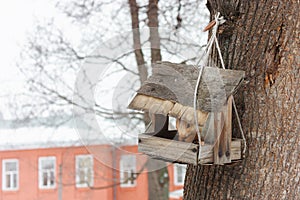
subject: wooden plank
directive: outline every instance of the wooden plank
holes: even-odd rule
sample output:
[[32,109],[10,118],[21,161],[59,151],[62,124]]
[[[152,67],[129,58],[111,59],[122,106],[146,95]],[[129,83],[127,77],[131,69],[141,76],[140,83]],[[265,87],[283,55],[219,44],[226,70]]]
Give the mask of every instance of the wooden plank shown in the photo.
[[[133,99],[129,105],[128,108],[137,110],[148,111],[149,113],[167,115],[180,119],[187,122],[187,123],[194,124],[195,120],[194,119],[194,109],[186,106],[184,106],[178,103],[174,104],[173,102],[156,98],[145,95],[137,94]],[[204,125],[208,115],[208,113],[203,112],[199,110],[197,110],[198,118],[198,122],[199,126],[203,126]]]
[[216,140],[214,132],[214,113],[212,112],[210,113],[209,113],[205,124],[203,128],[203,132],[202,133],[204,137],[204,142],[205,144],[209,144],[214,145]]
[[[199,70],[199,69],[191,65],[177,64],[166,62],[160,62],[154,67],[152,76],[148,78],[142,86],[137,92],[140,94],[146,95],[182,104],[184,106],[193,107],[193,102],[194,90]],[[220,110],[230,95],[233,94],[240,85],[245,75],[244,71],[222,69],[213,67],[205,67],[203,73],[198,92],[197,106],[200,110],[208,112]]]
[[[231,143],[231,162],[234,161],[241,160],[242,158],[242,153],[241,155],[242,149],[242,140],[240,139],[233,139]],[[208,152],[208,155],[201,154],[201,156],[199,164],[215,164],[217,163],[214,163],[213,149],[212,151],[213,147],[214,146],[205,144],[206,145],[202,145],[202,149],[203,148],[206,150],[203,152]],[[217,164],[220,165],[224,165],[222,164]],[[225,163],[223,164],[227,164],[229,163]]]
[[[184,121],[188,123],[193,124],[195,123],[194,114],[194,109],[190,107],[184,106],[183,105],[179,103],[175,103],[175,104],[171,110],[169,111],[169,115],[176,118]],[[207,119],[208,113],[197,110],[198,120],[198,122],[199,126],[203,126],[205,123]]]
[[214,133],[213,131],[214,137],[214,145],[213,152],[214,164],[223,164],[219,158],[220,158],[219,145],[220,147],[220,137],[224,123],[224,117],[222,113],[223,112],[215,112],[214,115]]
[[225,141],[221,144],[223,145],[219,148],[221,148],[224,156],[222,162],[225,163],[230,163],[231,161],[231,150],[232,132],[232,105],[233,97],[234,96],[230,95],[227,101],[227,105],[225,109],[227,111],[224,113],[225,117],[225,122],[223,130],[224,132],[220,135],[224,138],[221,140]]
[[149,101],[149,96],[138,94],[132,99],[132,100],[128,106],[129,109],[141,110],[144,111],[148,101]]
[[138,151],[146,154],[152,157],[153,158],[158,158],[163,160],[167,160],[173,162],[187,163],[196,165],[197,164],[197,160],[198,146],[195,144],[170,140],[163,138],[155,137],[147,136],[149,135],[140,134],[139,136],[139,140]]
[[206,164],[213,163],[213,147],[214,146],[205,144],[201,146],[201,150],[200,155],[197,156],[200,157],[200,162],[197,163],[200,164]]
[[[146,154],[153,158],[167,161],[171,162],[186,163],[196,165],[198,164],[198,145],[196,144],[177,141],[158,137],[154,137],[146,134],[139,134],[139,142],[138,151]],[[206,164],[213,163],[214,160],[213,155],[213,145],[202,145],[201,148],[200,160],[199,164]],[[231,151],[232,155],[231,156],[232,160],[241,160],[241,141],[242,140],[238,139],[231,142]]]
[[[242,140],[240,139],[233,139],[231,143],[231,162],[234,161],[241,160],[242,158],[242,153],[241,155],[242,149]],[[201,155],[200,163],[198,164],[216,164],[214,163],[213,152],[213,147],[214,146],[205,144],[206,145],[202,145],[202,148],[210,148],[210,152],[209,149],[206,149],[205,152],[209,152],[209,155],[207,156]],[[224,164],[219,164],[222,165]]]
[[242,159],[242,141],[244,140],[240,139],[233,139],[231,142],[231,161],[235,160],[239,160]]
[[151,114],[151,117],[152,123],[154,126],[154,132],[157,133],[161,132],[162,131],[168,131],[168,125],[169,119],[168,121],[168,116],[166,116],[159,114]]
[[232,100],[233,96],[230,96],[228,100],[221,113],[219,113],[219,118],[218,131],[217,129],[219,136],[217,135],[216,142],[216,143],[214,147],[214,162],[215,164],[219,164],[230,163],[231,161],[231,148],[232,128]]
[[165,134],[161,134],[157,135],[156,133],[152,132],[143,133],[143,135],[146,135],[150,137],[153,136],[162,138],[171,140],[175,140],[178,141],[178,134],[177,130],[170,130]]
[[174,106],[174,104],[173,102],[157,98],[152,97],[145,95],[137,94],[133,99],[128,106],[128,108],[138,110],[147,111],[151,113],[166,115],[167,115]]

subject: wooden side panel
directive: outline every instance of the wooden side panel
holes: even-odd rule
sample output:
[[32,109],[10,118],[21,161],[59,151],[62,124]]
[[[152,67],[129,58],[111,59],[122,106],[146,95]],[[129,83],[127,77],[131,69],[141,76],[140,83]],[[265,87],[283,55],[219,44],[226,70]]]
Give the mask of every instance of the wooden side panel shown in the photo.
[[140,134],[139,137],[139,142],[138,151],[146,154],[153,158],[164,160],[171,162],[187,163],[195,165],[197,164],[198,145],[190,143],[176,141],[174,140],[170,140],[163,138],[150,136],[148,135]]
[[204,137],[204,142],[205,144],[209,144],[214,145],[216,140],[214,133],[214,113],[212,112],[210,113],[209,113],[205,124],[203,128],[203,130],[202,134]]
[[151,114],[152,125],[154,126],[154,131],[157,135],[160,132],[168,132],[168,127],[169,117],[161,114]]
[[214,163],[217,164],[221,164],[230,163],[231,161],[231,149],[232,129],[232,96],[230,96],[227,101],[227,105],[223,107],[222,112],[218,113],[215,113],[214,120],[214,126],[216,141],[214,148]]
[[214,124],[214,129],[213,133],[214,141],[214,151],[213,149],[214,164],[223,164],[220,160],[219,158],[220,156],[219,148],[220,144],[220,137],[221,133],[224,123],[224,117],[222,113],[223,112],[216,112],[215,111],[213,120]]
[[242,159],[242,144],[243,140],[241,139],[233,139],[231,142],[231,161],[238,160]]
[[225,118],[225,122],[223,130],[224,130],[224,134],[220,134],[223,138],[224,142],[222,147],[221,147],[223,150],[223,154],[225,155],[223,163],[230,163],[231,161],[231,151],[232,133],[232,106],[233,96],[231,95],[228,99],[226,109],[225,107],[226,111],[224,114],[226,116]]

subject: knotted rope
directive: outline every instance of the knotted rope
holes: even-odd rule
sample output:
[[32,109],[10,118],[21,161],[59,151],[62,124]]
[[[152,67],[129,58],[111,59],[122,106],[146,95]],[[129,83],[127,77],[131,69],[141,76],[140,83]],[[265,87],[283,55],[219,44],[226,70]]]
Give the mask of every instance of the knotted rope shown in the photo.
[[[214,42],[221,62],[222,68],[225,69],[225,66],[220,47],[217,38],[217,32],[219,25],[223,24],[226,21],[222,15],[220,18],[220,13],[218,12],[215,16],[215,25],[214,25],[212,30],[212,34],[201,57],[199,58],[196,64],[199,68],[199,72],[194,92],[193,107],[194,105],[194,116],[199,145],[198,160],[199,161],[200,161],[201,155],[201,134],[199,128],[198,120],[197,107],[197,100],[199,84],[200,84],[204,68],[207,64],[210,58],[212,47]],[[243,154],[244,152],[245,154],[247,145],[246,146],[246,141],[242,127],[235,103],[234,98],[233,101],[233,105],[241,133],[244,143],[244,147]],[[200,66],[200,62],[202,61],[203,59],[203,61]]]

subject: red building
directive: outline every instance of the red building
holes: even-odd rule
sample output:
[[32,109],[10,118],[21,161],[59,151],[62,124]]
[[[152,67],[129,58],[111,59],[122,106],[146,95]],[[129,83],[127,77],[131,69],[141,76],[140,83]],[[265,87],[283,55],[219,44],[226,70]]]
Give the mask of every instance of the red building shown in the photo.
[[[68,128],[57,128],[59,129],[32,127],[30,128],[0,129],[0,168],[2,181],[0,183],[0,200],[51,200],[55,199],[62,200],[92,200],[105,199],[110,200],[147,199],[148,195],[148,183],[145,165],[146,157],[137,153],[137,147],[132,141],[128,141],[118,146],[110,144],[102,138],[93,139],[91,143],[83,145],[80,138],[74,129]],[[182,199],[182,189],[184,180],[185,166],[177,165],[168,165],[170,182],[169,186],[170,192],[170,200]]]

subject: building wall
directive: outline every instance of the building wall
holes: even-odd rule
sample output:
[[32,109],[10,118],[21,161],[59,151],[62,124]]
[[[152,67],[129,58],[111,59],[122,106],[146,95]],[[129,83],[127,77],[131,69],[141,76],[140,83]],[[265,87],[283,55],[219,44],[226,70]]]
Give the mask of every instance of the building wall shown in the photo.
[[[148,199],[148,178],[147,176],[145,164],[146,164],[147,158],[144,156],[139,154],[138,151],[136,144],[135,146],[122,146],[119,152],[123,152],[117,154],[117,160],[119,161],[122,155],[132,152],[134,152],[138,154],[135,154],[137,158],[137,168],[136,172],[141,172],[138,176],[136,184],[136,187],[117,187],[117,200],[118,200],[139,199],[144,200]],[[117,175],[118,179],[120,174],[118,170]],[[145,169],[145,170],[143,170],[141,169]]]
[[[113,178],[112,159],[112,146],[104,145],[99,146],[92,146],[87,148],[83,147],[53,148],[28,150],[6,151],[1,151],[0,156],[1,166],[0,164],[1,180],[2,178],[2,159],[19,159],[19,188],[15,191],[2,191],[2,181],[0,181],[0,200],[50,200],[59,199],[59,191],[61,188],[63,200],[76,200],[113,199],[113,187],[109,187],[114,184]],[[90,154],[91,152],[94,156],[94,189],[88,188],[77,188],[75,184],[75,155]],[[56,156],[56,185],[54,189],[39,189],[38,180],[38,159],[45,156]],[[146,173],[143,173],[137,177],[137,183],[135,187],[123,188],[119,185],[115,187],[116,195],[115,199],[121,200],[124,199],[147,199],[148,194],[147,179]],[[123,147],[130,152],[137,152],[137,146]],[[121,151],[117,148],[115,151],[117,157],[120,157]],[[137,171],[142,167],[141,163],[137,163]],[[115,163],[117,170],[118,170],[119,163],[117,158]],[[61,185],[59,183],[59,174],[62,174]],[[120,175],[119,171],[117,171],[116,174],[118,180]]]
[[169,191],[174,191],[179,190],[183,188],[183,183],[182,185],[180,184],[175,184],[174,166],[175,165],[171,164],[169,165],[168,165],[169,181]]
[[[175,179],[176,177],[174,168],[175,164],[170,164],[169,166],[168,164],[169,181],[169,190],[170,196],[169,200],[182,200],[183,198],[183,193],[181,192],[177,192],[183,189],[183,183],[181,184],[175,183]],[[175,195],[171,195],[171,193],[175,193],[174,192],[178,193]]]

